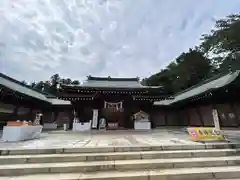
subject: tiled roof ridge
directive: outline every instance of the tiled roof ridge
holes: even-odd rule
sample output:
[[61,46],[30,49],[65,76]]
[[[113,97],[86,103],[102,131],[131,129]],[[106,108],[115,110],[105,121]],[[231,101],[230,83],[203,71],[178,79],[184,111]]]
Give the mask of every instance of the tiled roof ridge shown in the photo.
[[122,78],[107,76],[109,77],[101,77],[91,76],[87,76],[87,80],[89,81],[93,80],[98,81],[133,81],[141,83],[140,82],[139,80],[141,79],[139,77],[131,78]]

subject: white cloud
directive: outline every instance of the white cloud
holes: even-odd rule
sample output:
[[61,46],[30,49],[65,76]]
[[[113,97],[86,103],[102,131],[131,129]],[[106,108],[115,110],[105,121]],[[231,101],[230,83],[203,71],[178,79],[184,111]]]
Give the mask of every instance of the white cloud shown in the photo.
[[0,0],[0,70],[11,76],[21,80],[25,79],[29,81],[45,79],[55,73],[60,73],[60,75],[77,79],[82,80],[89,74],[99,76],[145,77],[157,72],[182,52],[199,43],[199,39],[201,34],[209,31],[214,26],[214,19],[218,19],[232,13],[237,13],[240,9],[240,1],[236,0],[232,0],[230,4],[227,0],[204,0],[200,1],[192,0],[183,0],[179,1],[173,0],[34,0]]

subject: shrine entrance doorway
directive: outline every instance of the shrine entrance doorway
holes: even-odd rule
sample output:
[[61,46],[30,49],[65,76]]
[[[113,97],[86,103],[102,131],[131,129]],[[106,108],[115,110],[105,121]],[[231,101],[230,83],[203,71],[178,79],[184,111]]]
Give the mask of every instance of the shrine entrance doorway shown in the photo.
[[110,102],[104,101],[104,108],[102,110],[102,115],[106,120],[106,125],[107,129],[119,129],[124,128],[124,113],[123,102]]

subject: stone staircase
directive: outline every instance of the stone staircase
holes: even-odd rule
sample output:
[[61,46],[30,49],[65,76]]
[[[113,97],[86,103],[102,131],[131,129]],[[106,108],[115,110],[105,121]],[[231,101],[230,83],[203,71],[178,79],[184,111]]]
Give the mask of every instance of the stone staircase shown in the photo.
[[113,147],[91,148],[65,148],[47,149],[1,150],[0,163],[0,180],[77,180],[118,180],[122,179],[127,180],[187,180],[193,179],[195,180],[226,179],[240,179],[240,144],[201,144],[197,145],[182,145],[160,146],[148,146],[144,147],[140,146],[128,147]]

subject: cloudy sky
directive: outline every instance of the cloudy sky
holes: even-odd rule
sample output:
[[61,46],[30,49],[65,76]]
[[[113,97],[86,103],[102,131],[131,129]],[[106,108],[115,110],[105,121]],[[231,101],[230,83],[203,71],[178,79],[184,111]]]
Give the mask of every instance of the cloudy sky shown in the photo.
[[55,73],[60,73],[61,76],[82,80],[88,75],[101,76],[124,77],[145,77],[157,72],[182,52],[199,43],[199,39],[202,33],[209,32],[216,20],[232,13],[236,13],[240,11],[240,0],[234,0],[119,0],[0,0],[0,71],[17,79],[30,81],[37,80],[45,80]]

